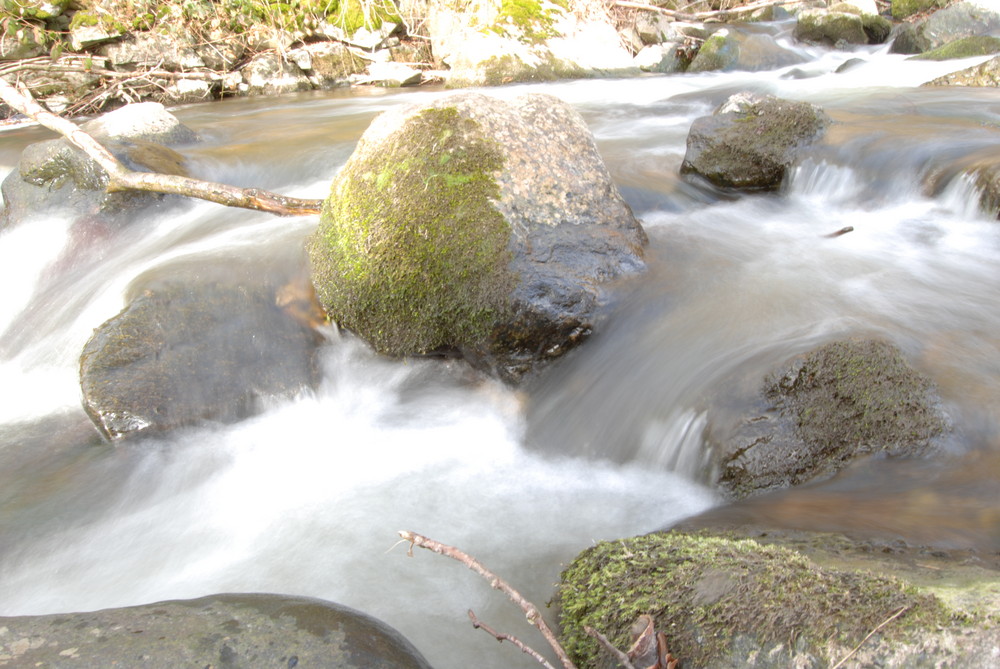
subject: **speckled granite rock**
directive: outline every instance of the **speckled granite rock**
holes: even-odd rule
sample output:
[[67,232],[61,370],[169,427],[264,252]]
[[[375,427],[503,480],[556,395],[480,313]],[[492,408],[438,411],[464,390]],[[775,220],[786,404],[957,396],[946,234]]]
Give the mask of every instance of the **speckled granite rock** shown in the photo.
[[105,669],[109,667],[143,667],[147,669],[175,669],[181,667],[214,667],[234,669],[264,667],[284,668],[305,667],[336,669],[430,669],[430,665],[404,637],[383,622],[348,607],[312,598],[261,594],[222,594],[191,600],[168,601],[139,606],[90,612],[0,618],[0,667],[47,667],[55,669]]
[[361,139],[354,154],[334,182],[318,230],[309,244],[313,279],[321,302],[335,321],[364,338],[386,355],[459,354],[505,380],[515,381],[539,363],[562,354],[590,334],[605,296],[604,285],[620,276],[642,270],[645,234],[612,181],[582,118],[566,104],[551,96],[532,94],[508,102],[473,93],[445,97],[427,106],[408,106],[379,116]]

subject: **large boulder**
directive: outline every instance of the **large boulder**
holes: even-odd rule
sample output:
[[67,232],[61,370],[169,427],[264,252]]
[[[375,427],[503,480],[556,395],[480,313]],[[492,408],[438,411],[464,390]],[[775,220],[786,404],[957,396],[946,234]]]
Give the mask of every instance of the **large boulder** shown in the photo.
[[983,55],[989,55],[1000,53],[1000,38],[987,35],[976,35],[976,36],[961,38],[929,51],[909,57],[913,60],[931,60],[938,61],[973,57]]
[[904,23],[896,35],[890,48],[891,53],[914,54],[935,49],[953,41],[963,38],[993,33],[1000,30],[1000,16],[995,7],[991,9],[971,2],[959,2],[937,11],[921,20]]
[[81,354],[80,375],[85,410],[105,437],[113,440],[143,432],[162,431],[207,420],[234,421],[256,413],[267,398],[293,396],[317,382],[315,354],[319,339],[312,326],[320,320],[309,285],[305,280],[280,287],[233,278],[200,281],[153,280],[133,288],[134,296],[123,311],[97,328]]
[[[108,181],[107,173],[80,150],[64,139],[54,139],[32,144],[25,148],[17,166],[4,180],[1,188],[5,205],[0,229],[20,221],[26,216],[54,209],[70,210],[80,217],[110,221],[122,220],[137,209],[161,201],[165,195],[133,191],[109,193],[105,191]],[[125,107],[83,124],[82,128],[132,170],[186,175],[185,159],[170,146],[196,142],[198,135],[182,124],[158,103],[143,103]]]
[[687,148],[680,173],[700,175],[717,186],[746,190],[771,190],[779,188],[801,151],[821,138],[831,121],[822,110],[812,104],[741,92],[731,97],[716,110],[713,115],[699,118],[693,123],[687,139]]
[[688,72],[720,71],[758,71],[775,69],[804,62],[805,56],[781,45],[770,35],[758,32],[749,32],[732,27],[718,30],[703,42],[687,69]]
[[433,0],[429,3],[427,24],[434,56],[450,68],[447,83],[450,87],[493,85],[515,82],[614,74],[636,73],[630,53],[621,44],[618,32],[608,16],[595,13],[585,17],[552,0],[523,0],[499,3],[486,0]]
[[771,531],[749,534],[706,531],[673,531],[599,543],[581,553],[563,572],[554,602],[559,610],[562,643],[579,669],[610,669],[619,666],[584,629],[588,626],[602,633],[621,649],[629,648],[634,637],[629,633],[641,616],[650,616],[655,631],[664,633],[670,651],[685,666],[713,669],[748,666],[763,669],[841,666],[842,659],[851,658],[850,666],[909,667],[951,666],[984,669],[995,666],[1000,633],[993,611],[998,609],[997,572],[968,559],[968,553],[950,555],[941,551],[901,550],[897,544],[852,541],[838,535],[780,535]]
[[713,426],[710,442],[720,487],[731,496],[743,497],[832,475],[858,458],[882,453],[895,456],[924,454],[932,445],[934,439],[946,433],[948,423],[927,379],[912,368],[895,346],[879,339],[850,339],[827,344],[799,357],[767,379],[753,405],[755,410],[742,417],[735,426]]
[[316,232],[309,243],[313,279],[321,302],[336,322],[367,340],[377,351],[390,355],[458,354],[512,382],[540,362],[560,355],[590,334],[605,296],[604,285],[620,276],[643,269],[644,232],[612,181],[583,120],[572,108],[552,96],[533,94],[506,101],[470,93],[445,97],[425,106],[413,105],[390,111],[376,118],[333,183]]
[[313,598],[263,594],[220,594],[189,600],[176,600],[92,612],[10,617],[0,617],[0,663],[20,667],[71,667],[79,669],[138,666],[150,669],[174,669],[178,667],[312,667],[330,669],[430,669],[430,665],[407,639],[382,621],[345,606]]

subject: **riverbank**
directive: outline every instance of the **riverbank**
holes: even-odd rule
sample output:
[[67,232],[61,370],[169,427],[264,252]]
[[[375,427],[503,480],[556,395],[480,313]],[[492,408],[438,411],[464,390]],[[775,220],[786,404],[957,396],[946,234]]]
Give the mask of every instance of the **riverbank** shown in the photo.
[[[926,2],[780,0],[776,2],[708,0],[691,3],[604,2],[600,0],[511,0],[458,3],[454,0],[351,1],[326,3],[304,0],[272,5],[228,0],[224,2],[179,2],[56,0],[50,3],[26,2],[0,14],[5,31],[0,48],[0,76],[23,82],[49,111],[74,116],[93,114],[142,100],[174,105],[236,97],[270,95],[353,86],[409,86],[443,82],[451,88],[531,81],[667,73],[770,69],[792,57],[788,49],[768,38],[768,30],[727,30],[730,24],[796,21],[795,41],[847,50],[866,44],[881,43],[925,17]],[[0,118],[12,116],[11,111],[0,106]]]

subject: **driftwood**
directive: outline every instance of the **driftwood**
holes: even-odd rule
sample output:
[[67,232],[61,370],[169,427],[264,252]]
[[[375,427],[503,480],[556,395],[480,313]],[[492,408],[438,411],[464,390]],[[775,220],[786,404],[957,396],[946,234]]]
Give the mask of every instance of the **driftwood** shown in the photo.
[[133,190],[181,195],[206,200],[227,206],[257,210],[282,215],[307,215],[319,213],[323,201],[288,197],[260,189],[246,189],[179,176],[129,170],[98,142],[71,122],[44,109],[23,86],[16,87],[0,77],[0,98],[11,107],[66,138],[69,142],[83,151],[108,174],[107,192]]

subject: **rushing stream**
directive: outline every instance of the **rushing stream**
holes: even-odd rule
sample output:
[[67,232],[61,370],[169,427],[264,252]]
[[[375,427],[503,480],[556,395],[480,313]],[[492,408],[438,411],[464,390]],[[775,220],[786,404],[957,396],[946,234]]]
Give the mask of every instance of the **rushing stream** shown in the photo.
[[[395,532],[406,528],[464,548],[504,575],[539,605],[548,600],[562,565],[594,541],[652,531],[717,505],[706,471],[705,438],[732,407],[725,401],[790,356],[840,335],[875,333],[896,342],[935,383],[957,428],[948,453],[934,462],[878,462],[823,484],[719,510],[723,516],[765,519],[799,527],[874,531],[921,541],[1000,551],[1000,310],[995,306],[1000,269],[1000,224],[978,211],[973,187],[959,179],[926,196],[923,179],[952,158],[1000,144],[1000,93],[996,90],[918,88],[921,82],[980,61],[916,62],[872,49],[848,53],[804,48],[809,62],[785,70],[579,81],[491,90],[501,97],[537,90],[565,98],[585,115],[612,173],[649,233],[648,272],[618,287],[617,308],[591,340],[517,391],[478,377],[454,362],[381,360],[350,336],[331,333],[322,353],[323,381],[315,392],[233,425],[207,425],[112,446],[103,443],[80,408],[78,355],[93,329],[122,309],[133,280],[154,273],[198,272],[198,267],[233,257],[279,277],[302,267],[301,245],[316,219],[286,219],[192,202],[173,202],[116,234],[73,230],[67,218],[38,218],[0,234],[0,616],[88,610],[233,591],[302,594],[338,601],[380,617],[407,635],[437,668],[538,666],[532,659],[470,627],[465,610],[540,647],[519,611],[462,566],[423,551],[409,559]],[[197,177],[319,198],[371,119],[381,109],[447,93],[423,89],[394,92],[367,90],[223,102],[177,109],[175,114],[207,140],[186,152]],[[783,193],[733,198],[678,178],[688,127],[733,92],[747,89],[818,103],[838,122],[826,143],[798,168]],[[25,144],[48,136],[36,128],[0,134],[0,163],[10,168]],[[852,56],[866,61],[838,75],[834,70]],[[832,239],[824,236],[847,226],[855,231]]]

